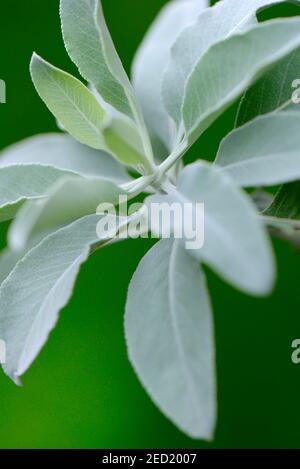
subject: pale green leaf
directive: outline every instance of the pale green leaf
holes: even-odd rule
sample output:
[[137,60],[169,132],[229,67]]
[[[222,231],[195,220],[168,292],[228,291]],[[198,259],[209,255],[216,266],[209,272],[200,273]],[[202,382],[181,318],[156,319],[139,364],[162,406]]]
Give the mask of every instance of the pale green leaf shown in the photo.
[[223,167],[236,182],[241,186],[275,185],[280,183],[292,181],[300,179],[300,114],[297,112],[278,112],[259,117],[230,133],[222,142],[219,149],[216,161],[218,165]]
[[[271,246],[262,222],[258,219],[255,208],[250,199],[243,191],[236,187],[234,182],[221,168],[202,162],[197,163],[187,166],[179,176],[178,188],[173,190],[167,195],[156,195],[148,197],[146,202],[149,207],[154,203],[180,204],[182,208],[182,213],[191,213],[196,220],[196,203],[204,203],[204,244],[202,248],[188,249],[189,254],[201,262],[208,264],[217,274],[237,288],[249,294],[258,295],[268,294],[273,286],[274,276],[274,264]],[[182,241],[186,247],[186,241],[193,241],[186,237],[186,231],[182,230]],[[151,228],[155,234],[161,233],[161,227],[154,227],[151,220]],[[186,208],[185,204],[193,208],[192,212]],[[155,217],[151,218],[156,223]]]
[[44,134],[35,136],[22,141],[10,146],[0,153],[0,167],[23,163],[37,163],[71,171],[89,177],[100,176],[117,182],[126,181],[129,177],[124,167],[120,164],[106,152],[93,149],[85,145],[82,145],[68,135],[58,134]]
[[[197,63],[212,45],[244,30],[253,24],[257,23],[256,14],[258,10],[271,4],[279,3],[281,0],[224,0],[217,2],[213,7],[206,10],[188,27],[179,35],[172,48],[170,61],[165,72],[163,79],[163,97],[166,108],[179,127],[182,120],[182,115],[181,110],[183,103],[185,87],[189,77]],[[211,58],[212,62],[217,59]],[[221,77],[224,78],[224,72]]]
[[15,267],[0,287],[0,338],[6,342],[6,363],[3,368],[9,377],[19,385],[19,378],[29,367],[47,340],[49,334],[54,327],[58,319],[58,313],[68,302],[73,290],[75,281],[82,263],[86,261],[89,254],[90,245],[97,241],[96,226],[99,216],[93,215],[84,218],[52,234],[27,253],[23,259],[17,263]]
[[147,164],[146,159],[144,156],[144,151],[142,142],[135,126],[131,120],[122,115],[118,116],[116,115],[111,118],[108,126],[103,129],[103,134],[106,146],[113,155],[117,155],[117,158],[124,164],[139,167],[143,162]]
[[48,190],[60,179],[69,176],[75,176],[74,173],[47,165],[33,164],[13,164],[12,166],[0,167],[0,222],[13,218],[20,207],[26,200],[37,200],[44,197]]
[[135,118],[136,108],[136,104],[131,85],[116,51],[104,18],[102,6],[100,0],[60,0],[60,10],[62,25],[62,29],[66,48],[71,58],[77,66],[82,76],[88,81],[93,84],[100,95],[106,101],[121,112]]
[[7,277],[13,269],[18,261],[23,257],[23,252],[27,252],[25,250],[20,253],[15,252],[11,251],[8,247],[1,252],[0,257],[0,285]]
[[35,54],[34,53],[30,66],[32,79],[38,93],[49,109],[71,135],[80,142],[96,149],[107,149],[103,138],[102,131],[104,125],[107,118],[105,111],[100,106],[93,94],[77,79],[65,72],[51,65]]
[[5,280],[16,265],[18,261],[26,255],[28,251],[41,242],[43,238],[51,234],[51,231],[40,236],[37,236],[31,239],[27,246],[23,249],[17,252],[12,250],[8,247],[3,250],[0,255],[0,285]]
[[[31,63],[31,72],[34,83],[38,93],[61,124],[76,140],[93,148],[104,150],[110,153],[117,159],[123,163],[130,165],[136,166],[143,163],[147,170],[149,164],[147,158],[142,153],[138,153],[135,148],[131,146],[130,142],[123,141],[121,135],[117,133],[117,129],[111,128],[111,119],[91,91],[78,80],[72,76],[54,67],[34,54]],[[109,134],[109,139],[107,139],[107,131]]]
[[174,137],[172,130],[172,123],[164,107],[161,96],[161,83],[164,69],[169,60],[171,47],[175,40],[183,29],[188,25],[193,22],[195,17],[205,8],[207,7],[209,2],[206,0],[182,0],[178,1],[170,1],[161,11],[147,33],[136,54],[133,65],[132,74],[134,87],[142,106],[147,126],[150,131],[156,154],[164,156],[172,148]]
[[162,240],[142,260],[130,284],[126,306],[125,329],[129,358],[139,378],[152,399],[164,414],[185,433],[194,438],[211,439],[214,431],[216,415],[215,366],[212,314],[205,278],[198,263],[182,248],[178,241]]
[[300,46],[300,18],[294,18],[271,21],[255,26],[246,32],[231,37],[213,46],[209,50],[199,61],[191,74],[186,87],[183,110],[184,124],[191,144],[209,127],[209,125],[219,116],[252,84],[257,80],[277,62]]
[[25,204],[19,212],[16,218],[10,227],[8,240],[11,248],[17,251],[23,249],[31,238],[50,229],[58,228],[65,224],[73,221],[78,218],[95,213],[97,208],[100,203],[107,203],[118,204],[120,194],[125,194],[124,191],[111,181],[99,178],[87,179],[76,177],[63,179],[53,186],[45,199],[32,203]]

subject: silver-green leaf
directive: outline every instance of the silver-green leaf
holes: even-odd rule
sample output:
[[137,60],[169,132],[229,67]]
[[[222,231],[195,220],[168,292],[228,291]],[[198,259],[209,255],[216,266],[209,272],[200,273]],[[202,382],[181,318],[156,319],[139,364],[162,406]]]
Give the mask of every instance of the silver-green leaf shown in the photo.
[[82,219],[50,235],[26,254],[24,258],[18,262],[13,270],[0,286],[0,338],[6,342],[6,363],[3,367],[8,376],[17,384],[21,375],[28,369],[47,340],[49,334],[56,324],[59,312],[67,303],[73,291],[75,281],[82,263],[86,261],[89,254],[90,245],[97,241],[96,226],[99,216],[93,215]]
[[152,399],[163,413],[184,432],[194,438],[211,439],[214,432],[216,416],[215,361],[212,314],[205,278],[200,266],[182,247],[178,241],[162,240],[142,260],[130,284],[126,306],[125,329],[129,358],[139,378]]
[[12,166],[0,167],[0,222],[13,218],[23,203],[29,200],[37,200],[45,197],[48,190],[59,180],[69,176],[76,176],[76,174],[65,170],[59,169],[49,165],[31,164],[13,164]]
[[119,195],[125,194],[125,191],[111,181],[99,178],[87,179],[80,177],[70,177],[59,180],[50,190],[45,199],[35,202],[29,202],[22,207],[10,228],[8,240],[11,248],[17,251],[23,249],[31,238],[50,229],[58,228],[81,217],[95,213],[97,208],[100,203],[111,203],[117,205],[119,202]]
[[108,117],[94,96],[79,80],[67,73],[53,66],[34,53],[30,66],[31,74],[35,86],[38,93],[49,109],[71,135],[80,142],[96,149],[106,149],[106,145],[103,137],[102,130]]
[[223,167],[238,185],[246,187],[249,186],[258,186],[275,185],[281,183],[293,181],[300,179],[300,112],[281,112],[268,114],[257,118],[232,132],[224,139],[220,146],[216,160],[216,164]]
[[300,46],[300,18],[294,18],[269,21],[250,28],[247,32],[235,35],[211,47],[207,53],[198,62],[190,76],[186,86],[183,109],[184,126],[190,142],[193,143],[246,89],[257,80],[277,62]]
[[77,66],[82,76],[89,82],[93,84],[98,92],[104,100],[121,112],[133,118],[136,112],[136,104],[131,85],[117,53],[105,22],[102,6],[100,0],[60,0],[60,10],[62,25],[63,36],[67,50],[71,58]]
[[[187,167],[180,173],[177,189],[172,189],[168,195],[156,195],[148,197],[146,202],[148,207],[153,203],[166,203],[170,206],[174,203],[182,205],[182,213],[186,213],[196,221],[196,203],[204,203],[204,243],[202,247],[189,248],[188,253],[197,260],[207,264],[226,281],[242,291],[256,296],[269,294],[273,286],[275,269],[271,246],[262,222],[258,219],[256,210],[249,197],[235,185],[234,181],[223,169],[204,162],[198,162]],[[160,235],[161,229],[155,217],[152,217],[151,228],[154,233]],[[182,229],[181,242],[187,247],[186,241],[194,241],[186,236],[185,230]],[[202,221],[198,217],[199,222],[193,227],[199,230],[198,223]]]
[[179,127],[182,117],[181,109],[183,104],[184,93],[185,87],[189,77],[197,63],[201,58],[209,49],[213,45],[225,39],[246,29],[251,25],[257,23],[256,12],[260,9],[272,4],[278,3],[282,0],[249,0],[245,1],[237,0],[221,0],[212,7],[206,10],[188,27],[179,35],[171,50],[171,57],[163,78],[163,86],[162,88],[164,101],[166,108]]
[[136,54],[133,65],[132,72],[133,84],[138,97],[141,103],[147,126],[151,134],[153,143],[157,154],[163,155],[172,149],[174,137],[172,130],[172,123],[163,105],[161,94],[161,83],[164,69],[170,57],[171,46],[182,30],[191,23],[204,8],[208,7],[208,0],[177,0],[175,1],[170,1],[161,11],[147,33]]
[[18,164],[35,164],[50,165],[60,169],[71,171],[87,177],[93,177],[97,176],[109,179],[118,182],[124,182],[130,179],[123,165],[119,164],[112,156],[103,151],[93,149],[85,145],[81,144],[66,134],[53,133],[39,135],[29,138],[10,146],[0,153],[0,167],[8,166]]

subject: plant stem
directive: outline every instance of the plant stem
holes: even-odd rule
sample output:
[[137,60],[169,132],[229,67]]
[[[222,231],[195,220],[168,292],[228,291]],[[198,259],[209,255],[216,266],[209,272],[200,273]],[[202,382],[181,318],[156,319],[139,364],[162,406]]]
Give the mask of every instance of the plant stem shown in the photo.
[[174,151],[174,152],[170,154],[168,158],[162,162],[160,166],[156,166],[148,161],[150,173],[122,186],[121,187],[132,195],[137,195],[147,188],[149,186],[154,183],[156,187],[161,185],[162,179],[163,181],[165,175],[182,157],[186,151],[188,147],[188,143],[185,139]]
[[171,153],[167,159],[162,162],[158,169],[159,169],[159,175],[160,177],[167,173],[168,172],[176,162],[180,160],[188,148],[189,146],[187,140],[183,140],[179,146],[175,148],[175,150]]
[[156,178],[157,168],[154,174],[146,176],[143,176],[135,180],[125,184],[120,187],[125,190],[127,192],[132,196],[138,195],[150,185],[151,185]]
[[143,160],[145,172],[150,175],[154,172],[156,172],[156,166],[154,162],[154,158],[152,146],[150,138],[144,119],[142,111],[133,93],[130,97],[130,100],[134,118],[136,124],[138,129],[143,147],[145,153],[145,157]]
[[260,215],[260,217],[264,222],[267,226],[269,233],[275,237],[291,244],[296,250],[300,251],[300,220],[296,220],[272,217],[263,215]]

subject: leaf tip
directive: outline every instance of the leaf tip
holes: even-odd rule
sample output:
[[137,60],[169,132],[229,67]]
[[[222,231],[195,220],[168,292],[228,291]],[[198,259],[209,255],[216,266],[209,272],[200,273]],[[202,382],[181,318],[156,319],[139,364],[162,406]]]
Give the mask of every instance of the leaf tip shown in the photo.
[[32,54],[30,62],[30,68],[36,61],[41,60],[41,57],[34,51]]
[[37,66],[41,63],[42,63],[43,59],[35,52],[33,52],[31,58],[29,66],[29,68],[32,80],[34,83],[34,71]]
[[21,381],[20,376],[16,371],[10,370],[8,369],[6,365],[3,365],[3,369],[4,373],[8,376],[15,385],[19,387],[23,387],[23,385]]
[[13,373],[13,376],[12,374],[11,378],[15,385],[19,387],[19,388],[23,387],[23,384],[22,383],[19,375],[16,374],[18,373]]

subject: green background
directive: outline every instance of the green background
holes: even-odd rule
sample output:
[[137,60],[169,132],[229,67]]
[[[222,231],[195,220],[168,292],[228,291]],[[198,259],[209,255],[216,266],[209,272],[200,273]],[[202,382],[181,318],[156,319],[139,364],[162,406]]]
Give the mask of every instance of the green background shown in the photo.
[[[279,272],[276,290],[272,297],[265,299],[255,299],[244,296],[225,285],[210,272],[208,274],[215,315],[218,373],[219,415],[215,442],[211,444],[191,440],[182,434],[160,414],[143,390],[128,363],[123,334],[123,315],[127,286],[139,260],[152,242],[141,240],[113,246],[96,253],[82,269],[72,300],[62,313],[59,323],[39,357],[24,378],[24,388],[17,388],[1,372],[0,379],[0,448],[7,448],[181,448],[300,447],[300,367],[291,363],[291,341],[300,337],[299,282],[300,256],[288,246],[280,242],[275,243]],[[77,75],[64,50],[60,30],[58,11],[58,0],[19,0],[15,2],[1,2],[1,47],[0,76],[7,84],[7,105],[0,105],[0,148],[28,136],[57,129],[54,120],[36,94],[30,80],[28,69],[31,54],[34,50],[52,63]],[[136,47],[155,14],[165,2],[161,0],[103,0],[106,16],[118,50],[128,71]],[[221,138],[233,126],[234,108],[211,128],[190,152],[187,161],[199,157],[211,159]],[[292,14],[296,9],[286,6],[273,10],[272,14]],[[0,235],[4,241],[5,230],[4,226]]]

